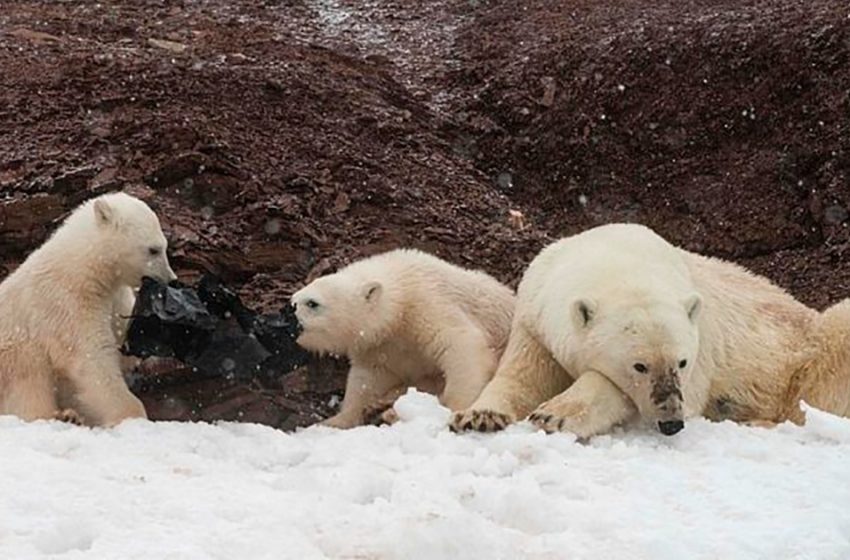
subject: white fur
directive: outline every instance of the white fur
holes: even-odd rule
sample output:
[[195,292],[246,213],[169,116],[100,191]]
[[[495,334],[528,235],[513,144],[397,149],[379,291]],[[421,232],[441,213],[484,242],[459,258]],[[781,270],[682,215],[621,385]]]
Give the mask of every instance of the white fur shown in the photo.
[[[636,408],[649,420],[680,420],[692,410],[683,411],[683,406],[701,399],[708,390],[708,381],[692,371],[698,352],[698,319],[701,300],[696,292],[687,267],[677,249],[645,227],[617,224],[596,228],[559,241],[545,248],[528,267],[518,290],[518,301],[512,335],[517,351],[540,353],[533,361],[551,361],[548,378],[542,385],[534,380],[527,363],[512,364],[513,355],[505,356],[495,380],[485,390],[473,408],[492,409],[514,417],[526,415],[536,406],[562,392],[562,396],[540,408],[540,415],[547,423],[555,420],[583,436],[592,435],[599,425],[622,419],[594,416],[601,410],[599,402],[591,405],[598,387],[610,388],[612,393],[623,392],[628,398],[610,398],[606,408],[615,407],[625,415]],[[652,389],[668,378],[687,393],[684,404],[674,391],[659,404],[651,398]],[[526,403],[503,401],[506,391],[535,395]],[[568,416],[569,422],[559,422]]]
[[[677,249],[643,226],[617,224],[596,228],[556,243],[541,252],[528,269],[519,288],[516,314],[508,347],[494,378],[471,408],[453,418],[455,429],[497,429],[528,414],[543,429],[572,431],[583,437],[605,432],[639,414],[650,420],[663,419],[671,411],[647,398],[647,376],[632,375],[627,365],[648,351],[645,362],[666,363],[669,372],[675,359],[686,359],[689,364],[678,373],[684,398],[682,418],[698,415],[761,424],[788,420],[803,421],[799,403],[801,397],[838,414],[850,414],[850,305],[840,304],[821,315],[795,300],[782,289],[736,265]],[[591,309],[597,306],[594,318],[582,330],[573,305],[576,300],[587,300]],[[686,311],[696,302],[695,324],[690,325]]]
[[[653,418],[660,415],[649,399],[650,383],[656,376],[667,375],[671,367],[679,375],[694,377],[685,385],[689,393],[686,403],[693,403],[703,399],[708,390],[708,381],[700,376],[689,376],[698,350],[698,323],[689,317],[690,306],[696,305],[697,317],[700,302],[687,266],[675,247],[642,226],[615,224],[594,229],[555,243],[546,248],[528,269],[518,291],[519,297],[524,303],[518,312],[527,323],[535,322],[535,331],[543,344],[550,348],[561,366],[578,377],[589,371],[602,373],[629,395],[644,415]],[[647,373],[638,373],[633,367],[639,363],[648,367]],[[677,366],[682,359],[689,363],[681,372]],[[586,325],[582,324],[586,312],[593,313]]]
[[507,340],[514,304],[513,292],[485,273],[464,269],[422,252],[413,250],[397,250],[356,262],[334,274],[317,279],[291,297],[304,331],[297,342],[312,351],[347,355],[351,363],[345,396],[340,413],[325,423],[339,427],[362,425],[366,409],[388,405],[409,386],[440,395],[442,403],[454,411],[469,406],[492,376]]
[[74,409],[87,424],[113,425],[128,417],[145,417],[141,402],[130,393],[121,375],[119,345],[126,331],[126,318],[134,300],[132,289],[138,287],[145,275],[168,281],[176,278],[165,255],[167,244],[156,216],[142,201],[121,193],[100,196],[78,207],[45,243],[28,257],[22,265],[0,284],[0,410],[0,414],[14,414],[28,420],[63,416],[63,409]]

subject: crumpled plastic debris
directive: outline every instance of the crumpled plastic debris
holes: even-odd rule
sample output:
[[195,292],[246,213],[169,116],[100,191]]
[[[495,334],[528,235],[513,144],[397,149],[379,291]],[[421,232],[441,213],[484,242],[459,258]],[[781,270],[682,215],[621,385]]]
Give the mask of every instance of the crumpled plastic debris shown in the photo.
[[279,376],[307,363],[310,354],[298,346],[295,341],[301,332],[292,305],[285,306],[279,313],[259,314],[243,304],[239,297],[214,276],[204,275],[195,288],[177,281],[166,284],[148,277],[144,278],[131,317],[126,341],[122,348],[122,353],[143,358],[154,356],[178,359],[204,375],[225,377],[236,380],[245,380],[257,377],[269,378]]

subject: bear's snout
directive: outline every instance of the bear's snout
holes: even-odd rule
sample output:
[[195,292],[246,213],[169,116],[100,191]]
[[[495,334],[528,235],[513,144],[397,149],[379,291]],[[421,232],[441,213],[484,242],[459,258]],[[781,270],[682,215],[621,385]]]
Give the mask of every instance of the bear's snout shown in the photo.
[[677,372],[671,370],[654,378],[652,384],[651,399],[655,409],[653,416],[655,417],[659,431],[665,435],[674,435],[684,428],[683,415],[683,396],[681,391],[680,380]]
[[676,434],[684,428],[684,422],[681,420],[670,420],[668,421],[660,421],[657,423],[658,429],[661,433],[667,436],[671,436]]
[[681,403],[683,398],[680,386],[680,381],[677,372],[673,371],[660,375],[653,379],[651,397],[654,404],[660,407],[671,402],[671,401]]
[[164,284],[169,284],[179,279],[176,274],[167,262],[164,265],[160,263],[149,264],[148,273],[145,275],[155,279]]

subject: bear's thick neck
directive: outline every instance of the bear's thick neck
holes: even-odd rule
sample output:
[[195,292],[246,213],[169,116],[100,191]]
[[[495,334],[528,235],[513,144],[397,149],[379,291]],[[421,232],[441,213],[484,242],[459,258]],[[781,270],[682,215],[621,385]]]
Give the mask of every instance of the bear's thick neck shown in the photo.
[[[96,302],[112,298],[117,291],[124,286],[119,273],[119,263],[115,260],[114,255],[103,253],[103,247],[99,247],[97,243],[75,241],[72,247],[61,243],[62,254],[50,255],[41,261],[47,265],[42,272],[58,285],[66,285],[73,284],[74,292],[77,296],[92,302]],[[46,251],[55,251],[45,244]]]

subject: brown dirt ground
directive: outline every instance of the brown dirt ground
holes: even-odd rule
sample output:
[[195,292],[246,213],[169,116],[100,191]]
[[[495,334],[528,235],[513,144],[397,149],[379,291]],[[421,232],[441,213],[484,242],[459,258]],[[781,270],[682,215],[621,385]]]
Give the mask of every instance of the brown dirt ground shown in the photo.
[[[807,303],[821,308],[850,293],[850,10],[839,0],[644,0],[506,1],[246,0],[84,2],[80,1],[10,0],[0,9],[0,278],[14,268],[74,205],[97,193],[122,188],[147,199],[162,217],[177,274],[190,281],[203,269],[219,274],[251,303],[265,309],[277,308],[294,288],[357,257],[404,245],[424,248],[460,264],[483,268],[514,284],[526,263],[548,239],[615,219],[644,222],[687,248],[736,260],[777,281]],[[341,388],[341,364],[319,361],[272,384],[228,385],[218,380],[199,380],[168,363],[132,382],[155,418],[253,420],[287,428],[307,424],[328,413]],[[510,208],[525,212],[529,224],[520,230],[507,219]]]

